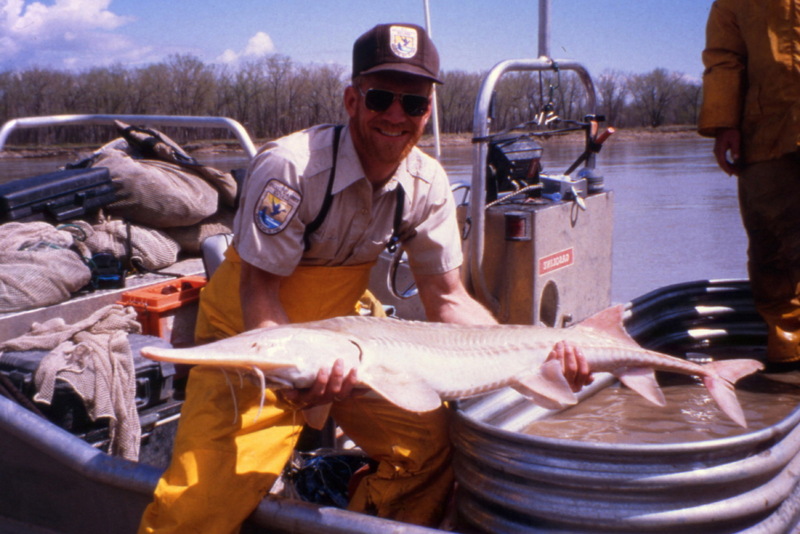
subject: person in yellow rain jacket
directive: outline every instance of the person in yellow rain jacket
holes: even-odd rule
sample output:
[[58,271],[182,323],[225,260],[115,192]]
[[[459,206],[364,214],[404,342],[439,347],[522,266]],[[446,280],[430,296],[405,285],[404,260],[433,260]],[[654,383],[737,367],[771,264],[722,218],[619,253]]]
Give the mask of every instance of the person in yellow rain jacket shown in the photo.
[[[349,122],[345,127],[317,126],[267,144],[252,161],[235,221],[234,239],[225,259],[202,292],[196,334],[198,342],[208,342],[259,327],[352,314],[365,291],[371,267],[386,244],[402,238],[428,320],[479,324],[494,323],[492,315],[466,293],[458,272],[462,259],[453,198],[444,169],[415,146],[429,118],[433,83],[439,83],[439,54],[421,27],[407,24],[384,24],[371,29],[357,40],[353,49],[353,80],[343,96]],[[314,386],[277,394],[248,382],[229,384],[220,370],[195,366],[191,371],[171,464],[157,485],[154,501],[145,511],[139,532],[234,533],[268,492],[292,453],[303,421],[297,409],[332,402],[332,415],[344,432],[379,464],[377,472],[360,481],[349,508],[409,523],[436,525],[453,484],[446,408],[423,414],[405,412],[381,399],[350,395],[358,377],[344,374],[339,361],[330,369],[320,369]],[[590,380],[584,359],[576,348],[559,344],[550,356],[560,358],[575,389]],[[263,410],[259,406],[262,394],[267,395]]]
[[740,210],[749,241],[748,269],[757,308],[768,325],[768,359],[773,370],[800,368],[800,0],[718,0],[712,5],[707,24],[706,47],[704,51],[703,101],[699,122],[699,134],[715,138],[714,155],[725,173],[738,175]]

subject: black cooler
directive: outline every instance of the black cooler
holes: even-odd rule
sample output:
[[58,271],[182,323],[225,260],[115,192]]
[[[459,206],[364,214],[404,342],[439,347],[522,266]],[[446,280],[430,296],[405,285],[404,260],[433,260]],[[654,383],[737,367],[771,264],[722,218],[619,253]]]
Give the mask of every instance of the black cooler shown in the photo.
[[[146,437],[146,426],[150,419],[158,419],[175,414],[179,411],[179,403],[171,402],[175,370],[171,363],[151,361],[140,354],[141,348],[145,346],[171,347],[168,342],[158,337],[130,333],[129,338],[136,374],[136,404]],[[51,404],[34,403],[36,409],[55,424],[97,446],[103,446],[108,439],[108,421],[103,419],[96,421],[91,420],[81,398],[73,390],[69,384],[57,380],[56,389]],[[35,393],[34,375],[41,361],[48,353],[47,351],[27,351],[23,352],[5,352],[0,357],[0,372],[31,404]]]

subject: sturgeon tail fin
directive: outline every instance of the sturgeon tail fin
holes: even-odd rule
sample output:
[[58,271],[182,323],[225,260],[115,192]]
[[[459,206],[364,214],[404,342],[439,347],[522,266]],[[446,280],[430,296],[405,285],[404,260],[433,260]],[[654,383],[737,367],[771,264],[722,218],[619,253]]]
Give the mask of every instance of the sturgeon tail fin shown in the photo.
[[731,419],[743,428],[747,428],[747,423],[742,409],[735,392],[734,385],[738,380],[759,370],[763,369],[763,364],[755,360],[741,359],[715,361],[702,366],[709,373],[703,377],[704,383],[710,394],[722,411],[728,415]]

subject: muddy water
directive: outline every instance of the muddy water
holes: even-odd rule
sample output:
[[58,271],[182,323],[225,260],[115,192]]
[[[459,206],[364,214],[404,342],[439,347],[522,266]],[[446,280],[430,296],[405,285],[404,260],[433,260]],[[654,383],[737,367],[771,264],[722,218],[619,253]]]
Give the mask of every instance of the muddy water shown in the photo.
[[[749,427],[742,428],[729,419],[718,407],[700,381],[693,377],[663,373],[656,373],[666,399],[665,407],[654,405],[633,391],[619,384],[609,387],[580,403],[543,420],[533,423],[522,432],[539,436],[603,443],[654,444],[693,442],[739,435],[773,426],[789,415],[800,403],[800,371],[776,374],[759,373],[740,380],[735,389]],[[763,359],[763,346],[709,349],[707,356],[714,359],[735,358],[752,358]]]
[[[748,429],[740,428],[722,413],[703,387],[698,384],[680,384],[663,387],[667,405],[660,407],[652,404],[631,390],[622,386],[611,386],[589,399],[550,418],[532,424],[522,432],[539,436],[602,443],[651,444],[693,442],[738,435],[772,426],[787,416],[800,402],[800,373],[792,377],[781,375],[772,377],[760,376],[745,389],[738,389],[737,394],[748,422]],[[779,380],[791,379],[792,383],[787,384]]]

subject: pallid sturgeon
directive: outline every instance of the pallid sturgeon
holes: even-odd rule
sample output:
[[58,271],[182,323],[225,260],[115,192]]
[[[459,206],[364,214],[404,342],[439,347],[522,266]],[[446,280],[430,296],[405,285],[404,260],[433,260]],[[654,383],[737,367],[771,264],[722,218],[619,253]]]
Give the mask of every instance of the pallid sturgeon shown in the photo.
[[[738,425],[748,426],[732,384],[764,367],[759,361],[747,359],[721,360],[702,365],[641,348],[625,331],[622,325],[622,306],[617,306],[603,311],[574,327],[562,329],[514,325],[470,326],[351,316],[253,330],[199,347],[174,349],[150,347],[142,348],[143,355],[154,360],[254,371],[268,387],[310,387],[320,368],[331,368],[336,359],[343,359],[345,373],[356,367],[359,385],[370,389],[401,408],[416,412],[425,412],[438,408],[444,400],[462,399],[500,388],[510,386],[542,406],[554,408],[577,403],[577,399],[563,375],[560,361],[546,359],[556,343],[563,340],[580,348],[593,372],[610,372],[626,385],[657,405],[666,405],[665,398],[655,379],[654,370],[699,376],[719,407]],[[310,423],[318,423],[327,410],[306,416]]]

